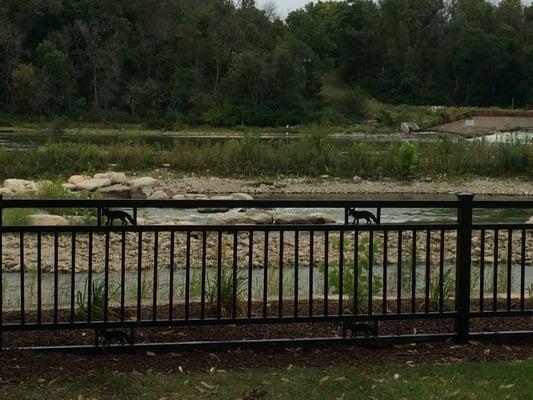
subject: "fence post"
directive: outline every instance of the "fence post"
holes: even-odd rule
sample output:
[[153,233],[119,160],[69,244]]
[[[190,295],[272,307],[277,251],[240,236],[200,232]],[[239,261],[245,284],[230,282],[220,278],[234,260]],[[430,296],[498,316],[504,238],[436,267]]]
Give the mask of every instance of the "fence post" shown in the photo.
[[457,315],[455,323],[455,329],[457,336],[457,343],[466,345],[469,341],[470,319],[470,292],[471,270],[471,253],[472,231],[472,225],[473,203],[474,195],[470,193],[461,193],[457,195],[459,201],[457,219],[458,224],[457,243],[456,286],[456,309]]
[[[2,353],[3,345],[3,298],[4,294],[3,292],[4,288],[3,273],[3,232],[0,231],[0,353]],[[3,195],[0,194],[0,230],[3,226]]]

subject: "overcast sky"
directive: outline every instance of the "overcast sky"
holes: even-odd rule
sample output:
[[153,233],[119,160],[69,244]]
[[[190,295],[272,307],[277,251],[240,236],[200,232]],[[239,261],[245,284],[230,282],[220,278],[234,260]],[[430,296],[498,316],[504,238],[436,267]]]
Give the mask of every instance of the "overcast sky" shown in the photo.
[[[313,0],[273,0],[277,7],[277,13],[283,18],[287,16],[289,12],[302,7],[307,3]],[[262,5],[266,0],[256,1],[256,4]],[[523,0],[522,2],[525,4],[530,4],[532,0]],[[317,2],[316,0],[313,2]],[[496,2],[498,1],[493,1]]]
[[[285,17],[287,16],[289,12],[302,7],[313,0],[273,0],[277,7],[277,11],[280,16]],[[263,4],[266,0],[262,1],[256,2],[256,4]]]

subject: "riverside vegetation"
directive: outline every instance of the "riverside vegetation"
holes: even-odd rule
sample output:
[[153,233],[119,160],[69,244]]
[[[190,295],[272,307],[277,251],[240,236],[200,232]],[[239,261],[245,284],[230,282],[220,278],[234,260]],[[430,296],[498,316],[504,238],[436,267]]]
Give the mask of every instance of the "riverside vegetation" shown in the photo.
[[138,171],[163,168],[174,173],[190,172],[223,176],[274,176],[278,175],[309,176],[320,176],[326,174],[332,177],[394,178],[405,179],[445,176],[450,177],[532,177],[533,143],[505,143],[493,144],[448,138],[429,143],[360,143],[333,140],[324,135],[314,134],[301,140],[279,141],[265,141],[254,135],[246,135],[243,139],[218,142],[206,142],[182,141],[168,147],[155,144],[120,144],[108,145],[49,143],[34,149],[5,150],[0,148],[0,178],[47,178],[64,177],[75,173],[107,170],[111,164],[119,170]]

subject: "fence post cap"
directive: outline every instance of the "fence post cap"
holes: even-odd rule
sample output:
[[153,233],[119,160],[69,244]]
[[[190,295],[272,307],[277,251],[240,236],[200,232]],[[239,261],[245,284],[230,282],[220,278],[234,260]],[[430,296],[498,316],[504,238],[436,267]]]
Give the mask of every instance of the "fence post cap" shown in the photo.
[[457,193],[457,196],[459,200],[473,200],[473,199],[475,196],[475,194],[468,192],[460,192],[462,193]]

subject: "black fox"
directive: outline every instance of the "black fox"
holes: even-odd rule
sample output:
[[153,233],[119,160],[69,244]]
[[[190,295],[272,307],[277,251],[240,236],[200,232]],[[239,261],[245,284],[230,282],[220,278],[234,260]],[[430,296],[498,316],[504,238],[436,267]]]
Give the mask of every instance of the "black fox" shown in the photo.
[[354,226],[355,224],[359,225],[360,220],[366,220],[367,224],[371,224],[373,222],[377,224],[379,224],[377,217],[372,213],[368,211],[358,211],[354,208],[350,208],[349,210],[348,208],[348,214],[349,216],[354,218],[353,222]]
[[350,337],[355,338],[360,333],[364,334],[364,337],[374,337],[378,336],[378,332],[377,323],[373,326],[367,324],[361,323],[357,323],[354,321],[343,322],[343,337],[348,337],[347,334],[349,330],[351,334]]
[[113,225],[113,221],[118,220],[122,221],[122,225],[126,225],[128,220],[132,225],[135,225],[135,222],[132,216],[130,216],[127,212],[123,211],[119,211],[111,210],[110,210],[106,208],[102,209],[102,215],[106,217],[107,219],[106,225]]
[[108,346],[114,343],[124,345],[128,344],[133,345],[133,333],[128,334],[127,332],[118,330],[113,330],[99,329],[97,332],[98,337],[103,339],[103,345]]

